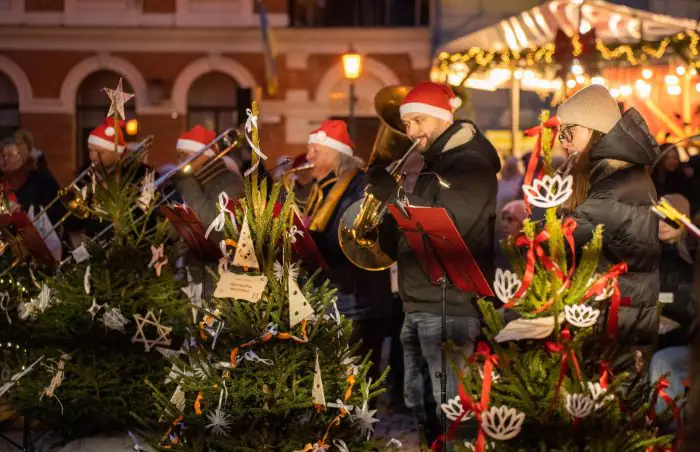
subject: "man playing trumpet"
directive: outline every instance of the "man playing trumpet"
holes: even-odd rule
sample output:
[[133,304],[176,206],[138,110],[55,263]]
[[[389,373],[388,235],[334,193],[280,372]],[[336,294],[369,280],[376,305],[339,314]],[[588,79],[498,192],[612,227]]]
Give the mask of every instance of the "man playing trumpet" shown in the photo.
[[[400,107],[400,114],[408,136],[422,153],[424,164],[412,194],[405,195],[411,205],[445,208],[451,216],[464,241],[489,282],[493,277],[493,241],[498,173],[500,162],[497,151],[471,121],[455,121],[453,114],[457,99],[449,87],[424,81],[405,96]],[[432,443],[440,432],[440,409],[441,389],[438,374],[441,369],[441,287],[432,284],[426,272],[399,230],[392,216],[386,214],[380,229],[379,239],[382,250],[397,261],[399,277],[399,291],[403,302],[405,317],[401,335],[405,367],[405,401],[426,433],[428,441]],[[479,313],[476,305],[477,295],[448,287],[446,296],[447,312],[447,338],[460,349],[448,352],[448,362],[462,363],[464,358],[473,352],[475,340],[480,333]],[[381,201],[388,201],[396,196],[398,189],[396,179],[384,169],[375,167],[370,171],[368,192]],[[447,383],[447,398],[453,398],[457,393],[456,376],[448,370]],[[429,377],[420,370],[427,362]]]

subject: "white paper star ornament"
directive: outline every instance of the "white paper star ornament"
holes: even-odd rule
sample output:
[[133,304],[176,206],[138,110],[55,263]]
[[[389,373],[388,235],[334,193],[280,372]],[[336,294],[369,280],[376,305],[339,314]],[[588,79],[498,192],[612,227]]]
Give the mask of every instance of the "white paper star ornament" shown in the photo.
[[134,97],[134,94],[124,92],[122,86],[123,82],[122,78],[120,78],[116,89],[104,88],[102,89],[108,96],[111,102],[110,108],[107,117],[111,118],[116,112],[121,120],[125,119],[124,104],[132,98]]

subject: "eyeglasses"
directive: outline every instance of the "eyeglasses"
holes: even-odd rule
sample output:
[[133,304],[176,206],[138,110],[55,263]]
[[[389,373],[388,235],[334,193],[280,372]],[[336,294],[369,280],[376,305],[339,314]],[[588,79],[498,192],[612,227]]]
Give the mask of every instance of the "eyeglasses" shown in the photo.
[[561,143],[567,142],[570,143],[573,139],[573,132],[572,130],[577,126],[575,125],[565,125],[560,128],[560,132],[559,133],[558,138]]

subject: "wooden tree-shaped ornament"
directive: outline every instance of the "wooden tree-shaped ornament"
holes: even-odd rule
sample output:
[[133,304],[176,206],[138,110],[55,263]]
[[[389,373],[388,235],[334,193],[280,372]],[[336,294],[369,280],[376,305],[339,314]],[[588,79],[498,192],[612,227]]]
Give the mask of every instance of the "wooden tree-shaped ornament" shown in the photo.
[[290,328],[295,326],[316,313],[313,308],[306,298],[297,281],[298,269],[293,265],[289,266],[288,281],[289,314],[290,318]]
[[247,216],[247,213],[244,217],[243,223],[241,227],[241,231],[234,256],[233,265],[250,269],[259,270],[259,264],[255,253],[255,249],[251,234]]
[[312,404],[318,408],[322,407],[326,408],[326,403],[325,398],[322,378],[319,360],[319,351],[317,348],[316,353],[314,376],[313,386],[312,393]]

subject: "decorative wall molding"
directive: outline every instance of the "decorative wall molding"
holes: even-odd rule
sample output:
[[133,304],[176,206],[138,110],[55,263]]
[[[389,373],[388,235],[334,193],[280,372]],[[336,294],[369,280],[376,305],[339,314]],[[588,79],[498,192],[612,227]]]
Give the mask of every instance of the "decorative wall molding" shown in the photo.
[[28,105],[33,98],[31,85],[27,76],[20,66],[12,60],[0,54],[0,71],[8,76],[15,86],[18,93],[19,109],[20,112],[25,112]]
[[255,79],[248,69],[236,60],[218,55],[209,55],[209,56],[201,58],[189,64],[177,77],[174,83],[171,95],[172,107],[173,111],[179,114],[185,114],[187,111],[187,100],[189,89],[192,84],[196,79],[205,74],[211,72],[216,71],[224,73],[234,78],[241,88],[254,88],[257,84]]
[[[322,104],[327,104],[331,102],[330,95],[332,90],[338,83],[344,79],[344,71],[341,63],[337,63],[329,69],[323,77],[314,95],[315,101]],[[378,79],[385,85],[393,85],[400,84],[399,78],[388,66],[375,59],[367,57],[363,63],[363,72],[374,76]]]
[[148,107],[148,99],[146,82],[141,73],[132,63],[122,58],[111,55],[107,53],[98,53],[100,54],[84,59],[70,70],[63,81],[60,92],[60,101],[64,113],[75,113],[76,98],[79,87],[83,80],[91,74],[100,70],[111,70],[123,76],[131,86],[135,95],[134,99],[136,111],[138,114],[146,107]]

